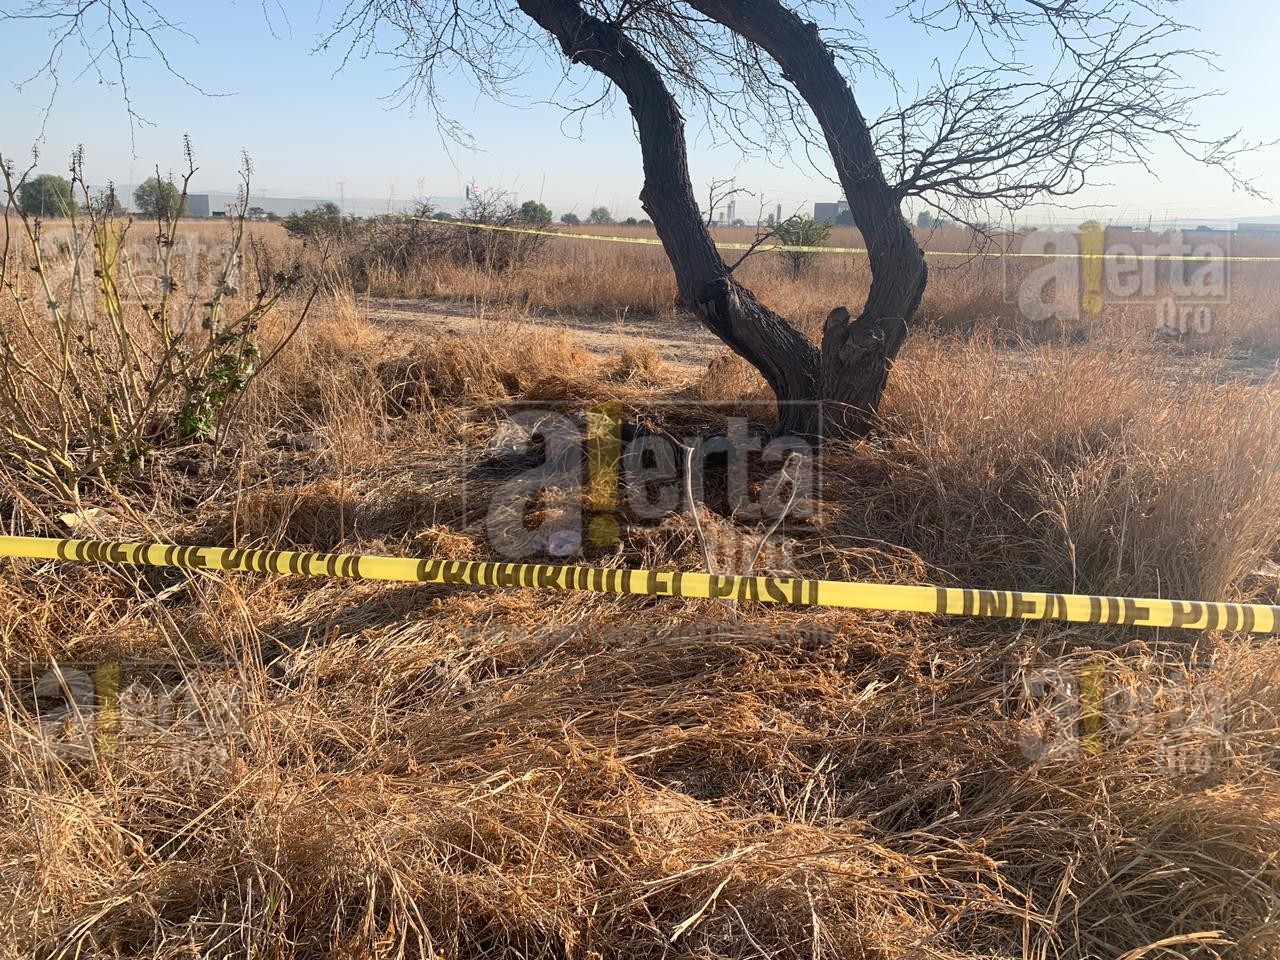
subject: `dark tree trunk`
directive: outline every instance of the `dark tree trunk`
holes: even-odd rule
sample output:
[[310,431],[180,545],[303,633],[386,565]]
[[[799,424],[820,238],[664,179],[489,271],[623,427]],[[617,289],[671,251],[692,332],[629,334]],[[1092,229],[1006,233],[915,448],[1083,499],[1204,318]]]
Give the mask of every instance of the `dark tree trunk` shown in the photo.
[[778,399],[779,430],[792,434],[817,435],[820,429],[819,391],[822,370],[819,352],[805,336],[759,302],[751,291],[735,281],[720,255],[700,212],[689,176],[683,118],[677,104],[654,65],[619,29],[586,13],[576,0],[517,0],[522,11],[553,35],[570,61],[586,64],[609,78],[625,96],[638,128],[645,178],[640,200],[656,228],[675,273],[681,301],[721,340],[760,371]]
[[768,52],[812,110],[822,128],[852,215],[867,245],[872,275],[871,289],[860,315],[854,320],[847,309],[837,307],[826,320],[822,343],[820,394],[825,406],[826,433],[833,436],[861,435],[867,430],[880,399],[892,363],[904,341],[928,279],[923,254],[901,214],[900,199],[885,180],[870,132],[850,87],[814,24],[805,21],[777,0],[687,0],[691,6]]
[[820,351],[786,321],[762,305],[749,290],[734,280],[703,221],[689,177],[683,118],[659,71],[617,27],[587,14],[576,0],[517,0],[521,9],[557,39],[566,57],[601,72],[625,95],[638,130],[646,179],[640,196],[674,269],[681,300],[720,339],[759,370],[778,398],[780,431],[845,438],[863,435],[870,426],[894,359],[905,339],[927,279],[923,256],[900,212],[900,200],[885,181],[870,133],[850,89],[814,25],[805,22],[776,0],[691,0],[689,4],[770,53],[812,109],[825,134],[853,216],[867,244],[873,278],[866,304],[856,321],[844,307],[832,311],[825,325]]

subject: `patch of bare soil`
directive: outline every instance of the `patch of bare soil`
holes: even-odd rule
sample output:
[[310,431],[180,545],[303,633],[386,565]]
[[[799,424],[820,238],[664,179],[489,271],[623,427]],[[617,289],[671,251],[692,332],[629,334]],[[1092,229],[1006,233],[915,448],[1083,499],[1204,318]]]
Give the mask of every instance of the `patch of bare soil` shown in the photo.
[[568,330],[581,346],[598,355],[615,355],[628,345],[640,341],[658,351],[664,361],[678,367],[703,368],[723,347],[711,333],[692,321],[633,316],[623,321],[596,317],[517,315],[473,309],[464,303],[360,297],[357,308],[369,323],[382,330],[400,333],[472,335],[508,327],[514,332],[530,332],[545,328]]

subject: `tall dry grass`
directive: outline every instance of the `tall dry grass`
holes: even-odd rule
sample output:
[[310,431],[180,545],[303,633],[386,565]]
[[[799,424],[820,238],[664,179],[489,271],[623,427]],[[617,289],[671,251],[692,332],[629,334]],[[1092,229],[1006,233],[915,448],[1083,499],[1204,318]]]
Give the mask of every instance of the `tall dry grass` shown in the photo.
[[[1280,648],[1262,638],[742,606],[734,613],[709,603],[5,562],[0,579],[0,636],[4,713],[0,747],[0,951],[34,957],[940,957],[1272,957],[1280,943],[1279,776]],[[826,452],[818,510],[784,525],[773,565],[806,575],[1277,601],[1280,471],[1278,385],[1199,358],[1099,343],[1007,347],[1003,335],[915,337],[904,351],[874,440]],[[466,339],[369,327],[348,290],[329,295],[249,390],[221,444],[191,445],[149,460],[127,483],[97,487],[67,519],[5,470],[0,504],[5,531],[490,558],[485,509],[498,478],[472,470],[512,406],[621,402],[630,414],[664,409],[669,428],[707,423],[718,405],[752,396],[759,382],[733,359],[719,359],[698,384],[631,351],[604,358],[508,314]],[[690,514],[682,510],[586,554],[591,563],[684,567],[702,562]],[[754,543],[759,524],[703,512],[707,528]],[[119,666],[117,713],[96,714],[92,689]]]

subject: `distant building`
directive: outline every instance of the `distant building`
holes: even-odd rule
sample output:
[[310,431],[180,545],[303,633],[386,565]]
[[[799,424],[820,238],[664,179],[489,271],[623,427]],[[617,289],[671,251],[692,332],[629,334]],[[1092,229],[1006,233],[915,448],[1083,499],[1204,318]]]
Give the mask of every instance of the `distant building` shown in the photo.
[[[250,197],[246,215],[251,219],[277,218],[303,212],[328,202],[338,203],[342,199],[320,196],[296,197],[265,196],[254,193]],[[244,201],[234,192],[213,190],[202,193],[188,193],[184,215],[194,218],[215,218],[234,217]],[[391,213],[401,209],[412,209],[417,202],[397,207],[393,201],[384,199],[346,197],[343,212],[348,215],[363,216],[375,216]],[[455,213],[462,204],[462,198],[444,196],[419,198],[434,210]],[[132,197],[135,187],[120,187],[120,198]],[[136,203],[130,207],[136,210]]]
[[849,212],[849,204],[844,200],[833,202],[818,202],[814,204],[814,220],[819,222],[834,223],[839,219],[841,215]]
[[1240,235],[1270,237],[1280,237],[1280,222],[1242,222],[1237,225],[1236,233]]
[[[240,209],[241,199],[234,194],[204,193],[190,193],[187,197],[184,215],[194,218],[223,218],[234,215]],[[312,208],[322,201],[310,198],[284,198],[262,197],[254,195],[250,199],[251,206],[246,212],[247,218],[265,220],[270,213],[279,216],[299,212]]]

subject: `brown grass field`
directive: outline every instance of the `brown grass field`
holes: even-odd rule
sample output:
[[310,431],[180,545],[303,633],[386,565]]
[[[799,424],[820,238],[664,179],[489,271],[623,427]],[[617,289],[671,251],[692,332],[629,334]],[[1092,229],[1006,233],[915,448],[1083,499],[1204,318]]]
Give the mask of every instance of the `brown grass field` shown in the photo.
[[[1276,957],[1280,950],[1280,648],[1272,637],[720,603],[2,561],[0,609],[5,715],[0,744],[0,954],[41,957],[986,958]],[[475,469],[513,408],[581,409],[606,400],[689,433],[728,410],[761,411],[762,383],[674,312],[672,281],[657,248],[558,239],[506,272],[432,259],[409,271],[371,270],[357,289],[333,272],[293,336],[306,296],[295,287],[251,330],[270,362],[208,440],[174,438],[174,388],[145,411],[125,403],[129,365],[109,347],[117,327],[136,337],[139,372],[156,352],[155,297],[139,284],[112,300],[70,268],[69,230],[51,224],[42,238],[43,274],[14,231],[0,304],[11,384],[0,407],[0,532],[492,559],[485,512],[504,479]],[[761,569],[811,577],[1280,603],[1280,264],[1235,264],[1206,331],[1158,337],[1152,298],[1109,298],[1099,315],[1022,319],[1015,292],[1037,262],[951,259],[935,268],[918,327],[896,367],[875,437],[825,449],[815,509],[787,519],[765,549]],[[826,255],[800,280],[763,254],[741,268],[764,301],[811,331],[834,304],[861,302],[868,274],[857,255]],[[583,554],[594,565],[696,570],[706,563],[688,504]],[[57,454],[77,462],[112,429],[104,410],[136,418],[148,448],[66,487],[38,471]],[[761,521],[699,508],[713,565],[731,571],[764,531]],[[210,285],[186,279],[170,293],[178,336],[199,344]],[[259,225],[244,262],[276,271],[296,251],[275,225]],[[179,258],[216,248],[228,224],[190,224]],[[250,309],[257,285],[245,278],[218,300],[227,317]],[[105,720],[88,706],[106,682],[120,691],[119,712]],[[541,501],[541,519],[554,521],[575,489]],[[123,249],[143,264],[146,231],[134,228]]]
[[[486,308],[568,316],[628,317],[638,314],[676,321],[673,281],[661,247],[559,239],[551,241],[551,252],[527,267],[496,276],[464,266],[442,266],[411,276],[371,277],[366,289],[375,294],[441,297]],[[930,261],[931,281],[916,322],[933,332],[997,331],[1000,336],[1051,342],[1078,330],[1095,338],[1150,337],[1158,302],[1169,296],[1169,263],[1147,265],[1153,276],[1138,282],[1135,266],[1108,265],[1108,287],[1141,286],[1141,291],[1112,298],[1098,316],[1032,321],[1018,314],[1018,287],[1029,271],[1044,268],[1045,260],[999,258],[999,251],[1023,249],[1019,238],[1000,235],[980,244],[958,229],[920,235],[926,250],[946,253]],[[857,254],[820,255],[811,274],[794,280],[776,253],[753,256],[739,274],[771,307],[794,321],[817,329],[833,304],[858,301],[870,280],[865,258]],[[1280,353],[1280,265],[1273,263],[1231,263],[1223,279],[1224,293],[1213,297],[1213,329],[1193,338],[1197,348],[1220,351],[1237,348],[1269,355]],[[1277,256],[1280,246],[1275,241],[1210,234],[1207,241],[1185,233],[1188,246],[1211,241],[1233,256]],[[621,225],[561,231],[654,239],[653,228]],[[1139,252],[1146,245],[1163,250],[1169,235],[1120,234],[1107,239]],[[748,243],[756,236],[753,228],[719,228],[715,237],[729,243]],[[860,248],[862,240],[853,228],[835,227],[829,245]],[[726,251],[730,263],[741,254]]]

